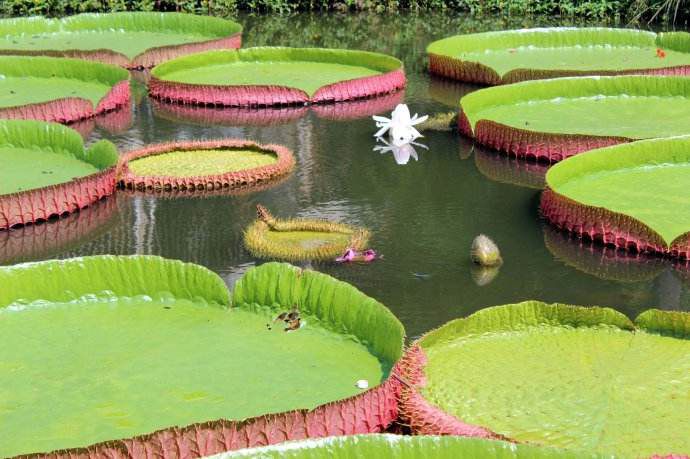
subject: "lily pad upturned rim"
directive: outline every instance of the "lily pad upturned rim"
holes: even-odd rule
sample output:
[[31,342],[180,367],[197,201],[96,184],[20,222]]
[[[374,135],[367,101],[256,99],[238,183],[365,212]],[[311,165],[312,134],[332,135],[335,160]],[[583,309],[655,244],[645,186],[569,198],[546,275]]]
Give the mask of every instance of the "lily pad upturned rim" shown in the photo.
[[605,456],[525,444],[517,444],[501,441],[459,436],[431,436],[419,435],[413,436],[384,433],[382,434],[364,434],[287,442],[283,444],[232,451],[212,456],[206,459],[224,459],[253,458],[272,459],[276,458],[297,459],[319,459],[326,457],[337,459],[376,458],[414,459],[423,458],[472,458],[489,457],[505,459],[527,457],[535,459],[555,459],[602,458]]
[[461,133],[475,140],[479,143],[512,156],[554,163],[582,152],[598,148],[634,141],[631,137],[605,136],[567,132],[568,128],[564,126],[562,133],[544,132],[510,126],[493,120],[477,118],[480,111],[496,104],[506,105],[506,101],[525,102],[532,100],[546,100],[561,97],[577,97],[622,94],[647,96],[655,91],[664,95],[675,95],[685,97],[690,93],[690,79],[676,76],[648,76],[633,75],[612,77],[604,76],[573,77],[521,82],[509,85],[484,88],[464,96],[460,101],[460,112],[458,118],[458,128]]
[[[40,16],[24,18],[13,18],[0,20],[0,35],[11,35],[15,33],[38,33],[65,30],[71,31],[107,29],[114,28],[137,31],[150,29],[154,31],[169,30],[176,31],[176,29],[208,36],[207,40],[191,43],[150,48],[132,59],[111,49],[75,50],[56,50],[46,49],[28,50],[0,49],[0,54],[39,56],[73,57],[80,59],[95,60],[131,69],[150,68],[161,62],[183,55],[210,49],[239,48],[241,44],[242,26],[234,21],[210,16],[204,16],[173,12],[115,12],[113,13],[86,13],[60,18],[48,18]],[[153,28],[151,22],[159,22]]]
[[332,233],[338,233],[350,235],[348,242],[343,244],[332,243],[314,248],[305,248],[297,250],[267,239],[266,234],[272,230],[270,225],[261,219],[257,219],[248,226],[244,233],[244,245],[255,257],[293,261],[303,261],[307,260],[318,261],[332,261],[339,256],[348,248],[359,250],[365,249],[371,235],[367,229],[342,223],[319,219],[300,218],[284,219],[273,218],[269,213],[271,225],[279,227],[281,232],[297,232],[304,231]]
[[690,339],[690,313],[679,311],[664,311],[656,309],[650,309],[643,312],[633,321],[614,309],[603,307],[587,307],[556,303],[550,304],[539,301],[529,300],[521,303],[490,307],[476,312],[467,317],[453,320],[432,331],[428,332],[414,342],[407,350],[401,361],[402,377],[407,383],[403,388],[400,405],[401,417],[410,427],[415,435],[457,435],[515,442],[516,441],[491,430],[487,427],[468,424],[449,413],[445,412],[424,398],[419,390],[427,384],[425,370],[428,360],[423,348],[463,335],[483,334],[490,331],[511,330],[521,326],[546,325],[562,325],[575,328],[605,325],[631,332],[640,330],[666,337],[681,339]]
[[[264,107],[330,103],[367,98],[394,92],[404,88],[406,81],[402,61],[386,54],[355,50],[318,48],[263,47],[210,51],[190,55],[171,60],[152,68],[149,84],[149,93],[152,97],[166,102],[205,106],[232,107]],[[214,85],[183,83],[165,79],[165,75],[170,72],[197,68],[218,62],[223,63],[237,62],[242,60],[253,61],[263,60],[273,62],[294,60],[333,63],[342,63],[368,67],[381,72],[381,74],[341,81],[323,86],[311,96],[300,89],[287,86],[273,85]]]
[[0,195],[0,230],[42,221],[76,211],[110,195],[115,191],[116,164],[118,159],[117,148],[108,140],[101,140],[86,148],[80,133],[60,124],[28,120],[0,120],[0,144],[9,144],[15,147],[60,149],[96,167],[99,172],[58,184],[29,190]]
[[71,123],[89,118],[128,106],[131,101],[131,95],[129,81],[130,74],[122,68],[107,64],[76,59],[50,57],[6,56],[0,55],[0,73],[6,76],[15,77],[41,77],[45,78],[62,77],[87,82],[94,81],[111,87],[95,106],[92,101],[78,96],[72,97],[65,97],[43,102],[0,108],[0,117],[8,119],[33,119],[52,122]]
[[[431,43],[427,48],[430,72],[449,78],[467,82],[489,85],[499,85],[531,80],[573,76],[642,74],[655,75],[687,75],[690,70],[690,65],[673,66],[656,68],[633,68],[586,70],[562,69],[518,68],[501,75],[492,67],[477,61],[465,60],[455,57],[462,51],[478,51],[499,48],[513,48],[521,46],[558,44],[559,38],[573,45],[605,44],[640,45],[663,48],[683,52],[690,52],[690,34],[682,32],[667,32],[657,34],[649,31],[617,28],[593,27],[589,28],[567,27],[548,27],[486,32],[452,36]],[[455,52],[447,51],[448,46],[458,48]]]
[[682,162],[690,162],[690,136],[673,137],[644,140],[591,151],[569,159],[551,168],[546,174],[546,188],[542,195],[540,208],[543,216],[558,228],[572,232],[579,236],[623,249],[639,252],[649,252],[690,261],[690,228],[685,232],[668,241],[657,231],[633,216],[598,206],[581,203],[559,192],[557,188],[571,178],[604,170],[612,170],[638,165],[654,165],[663,163]]
[[[22,303],[48,300],[64,302],[103,292],[131,297],[159,292],[189,299],[200,297],[220,306],[248,308],[266,306],[277,312],[292,304],[300,304],[300,310],[335,332],[355,335],[380,359],[394,365],[386,379],[354,396],[322,405],[312,410],[305,409],[269,414],[242,420],[223,419],[184,426],[172,426],[155,432],[124,439],[114,439],[85,447],[73,448],[51,452],[59,456],[73,455],[138,457],[154,450],[163,455],[200,456],[299,439],[383,431],[397,416],[397,394],[400,389],[398,362],[402,353],[405,333],[402,325],[389,309],[350,285],[324,274],[283,263],[269,263],[249,269],[236,284],[232,294],[218,275],[199,265],[147,255],[116,256],[101,255],[60,260],[54,260],[0,267],[0,278],[12,278],[11,287],[0,291],[0,308],[14,303],[19,299]],[[36,452],[21,457],[45,457],[45,452]],[[34,271],[43,276],[44,282],[35,283]],[[151,271],[159,273],[151,278],[145,275]],[[61,292],[55,292],[55,285],[60,285]]]
[[[183,141],[150,145],[143,148],[126,153],[121,157],[118,167],[118,182],[124,189],[155,192],[166,191],[180,191],[184,192],[244,189],[250,192],[253,186],[267,185],[271,182],[291,172],[295,164],[294,156],[288,148],[280,145],[261,145],[249,140],[233,139],[218,139],[199,141]],[[141,158],[169,153],[176,151],[218,150],[249,149],[261,151],[276,156],[276,163],[249,169],[233,172],[224,172],[217,174],[199,176],[175,177],[163,175],[159,176],[140,176],[129,169],[130,162]]]

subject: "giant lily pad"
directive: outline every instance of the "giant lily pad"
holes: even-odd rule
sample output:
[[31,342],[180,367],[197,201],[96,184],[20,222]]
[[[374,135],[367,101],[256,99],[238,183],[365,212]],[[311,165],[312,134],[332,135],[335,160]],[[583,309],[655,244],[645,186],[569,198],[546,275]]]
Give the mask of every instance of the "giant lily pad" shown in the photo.
[[461,98],[460,131],[481,143],[516,156],[540,159],[555,162],[578,153],[596,148],[634,140],[687,134],[690,118],[690,79],[678,77],[648,76],[623,76],[619,77],[587,77],[532,81],[480,90]]
[[[151,450],[169,455],[168,445],[174,444],[175,456],[195,456],[307,437],[381,431],[395,416],[395,396],[399,383],[387,377],[401,353],[404,332],[401,324],[385,307],[350,286],[322,274],[273,263],[250,270],[235,286],[232,301],[222,278],[199,266],[148,256],[121,257],[103,256],[37,263],[0,268],[0,326],[4,340],[0,356],[0,396],[4,409],[0,424],[0,456],[65,449],[61,454],[78,454],[89,444],[89,454],[96,457],[124,454],[133,457],[149,456]],[[272,322],[279,312],[291,310],[297,306],[303,326],[290,333],[283,332],[285,324]],[[371,389],[358,388],[357,380],[368,380]]]
[[644,252],[651,252],[690,259],[690,197],[687,192],[690,182],[690,137],[684,137],[648,140],[596,150],[570,159],[550,169],[546,177],[548,189],[543,193],[541,206],[543,215],[557,226],[582,236],[626,249]]
[[87,118],[123,107],[130,102],[129,74],[126,70],[110,65],[71,59],[40,57],[0,56],[0,118],[18,118],[62,122],[71,122]]
[[328,102],[359,99],[393,92],[404,87],[405,78],[401,61],[390,56],[371,52],[316,48],[259,47],[237,50],[209,51],[172,60],[153,68],[149,88],[150,94],[155,98],[167,101],[198,105],[235,106],[269,106]]
[[333,260],[349,248],[360,250],[365,249],[369,239],[369,232],[365,229],[341,223],[314,219],[276,219],[264,206],[258,205],[258,218],[245,230],[244,241],[246,246],[252,254],[258,257],[279,259],[292,261],[315,260]]
[[511,441],[627,457],[648,457],[656,454],[689,453],[690,442],[686,427],[690,424],[690,398],[686,395],[690,381],[690,313],[647,310],[633,322],[617,311],[606,308],[587,308],[530,301],[518,304],[488,308],[465,318],[452,321],[418,340],[406,356],[407,376],[413,387],[403,394],[403,409],[413,429],[421,433],[449,433],[492,438],[504,438]]
[[268,459],[299,459],[320,459],[326,457],[336,459],[354,459],[385,458],[396,459],[489,458],[500,459],[523,458],[543,459],[592,458],[600,456],[579,452],[574,452],[528,445],[517,445],[506,442],[454,436],[407,436],[387,434],[332,437],[321,439],[289,442],[278,445],[246,449],[217,455],[208,459],[232,459],[246,457]]
[[71,212],[87,206],[112,193],[115,188],[115,167],[118,157],[115,146],[104,139],[85,149],[82,138],[76,131],[58,124],[19,120],[2,120],[0,124],[0,161],[3,165],[0,169],[0,230],[19,225],[30,223]]
[[173,13],[121,12],[105,14],[82,14],[59,19],[52,19],[40,17],[7,19],[0,20],[0,52],[6,54],[48,55],[74,57],[103,61],[129,68],[152,67],[162,61],[188,53],[218,48],[238,48],[241,42],[241,26],[235,22],[213,17]]
[[152,145],[129,153],[122,159],[120,181],[126,187],[132,189],[158,191],[162,190],[185,191],[248,188],[254,185],[263,185],[289,173],[294,166],[294,157],[288,148],[276,145],[263,146],[246,140],[221,139],[208,141],[186,142]]
[[433,73],[468,82],[494,85],[527,80],[580,75],[645,74],[686,74],[690,69],[690,34],[682,32],[658,34],[652,32],[626,29],[598,28],[538,28],[459,35],[432,42],[427,49],[429,56],[429,69]]

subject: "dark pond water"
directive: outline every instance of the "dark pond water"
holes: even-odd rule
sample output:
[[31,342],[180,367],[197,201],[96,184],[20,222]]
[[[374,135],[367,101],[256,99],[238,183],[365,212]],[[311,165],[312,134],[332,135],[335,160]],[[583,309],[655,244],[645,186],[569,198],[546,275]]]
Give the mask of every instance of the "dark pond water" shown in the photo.
[[[424,71],[426,45],[431,41],[454,33],[548,24],[533,20],[475,20],[437,16],[300,16],[289,18],[245,18],[245,46],[269,44],[360,48],[388,53],[404,59],[409,81],[406,93],[369,103],[331,107],[323,111],[201,112],[173,113],[148,101],[143,86],[139,83],[132,120],[119,114],[80,127],[92,139],[109,138],[124,150],[163,140],[233,137],[285,144],[296,152],[298,167],[293,175],[273,188],[249,194],[170,198],[123,194],[61,221],[0,233],[0,263],[100,254],[153,254],[199,263],[219,273],[230,285],[257,261],[242,246],[242,229],[254,219],[256,203],[263,203],[280,216],[306,216],[336,219],[371,228],[374,247],[386,257],[369,265],[342,266],[319,264],[312,267],[351,283],[390,307],[405,325],[411,338],[452,319],[488,306],[533,299],[575,304],[612,306],[631,316],[650,307],[690,310],[690,276],[685,269],[663,260],[628,257],[572,240],[546,226],[538,216],[539,188],[543,182],[544,166],[512,160],[479,148],[454,133],[428,133],[423,142],[429,150],[418,148],[418,158],[400,166],[393,155],[374,152],[372,113],[388,113],[401,98],[420,114],[453,111],[460,96],[477,88],[431,77]],[[489,234],[501,247],[505,263],[497,272],[477,272],[468,259],[471,240],[479,233]]]

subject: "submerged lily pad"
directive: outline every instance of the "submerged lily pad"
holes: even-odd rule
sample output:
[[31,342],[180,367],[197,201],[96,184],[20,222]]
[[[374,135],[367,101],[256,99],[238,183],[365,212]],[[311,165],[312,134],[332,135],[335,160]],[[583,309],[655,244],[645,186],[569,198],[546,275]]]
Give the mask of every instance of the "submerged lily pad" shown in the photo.
[[631,457],[687,453],[690,449],[687,427],[690,423],[690,400],[685,389],[690,383],[690,313],[647,310],[633,322],[617,311],[606,308],[587,308],[530,301],[518,304],[488,308],[463,319],[454,320],[420,339],[407,355],[408,373],[417,387],[403,396],[404,408],[414,430],[424,433],[459,433],[472,436],[501,437],[515,442]]
[[113,143],[103,140],[86,149],[81,137],[76,131],[58,124],[19,120],[2,120],[0,124],[0,160],[3,165],[0,169],[0,228],[7,228],[21,224],[31,223],[80,209],[112,193],[115,188],[115,165],[118,158],[117,151]]
[[559,227],[623,248],[641,251],[651,251],[686,258],[690,257],[690,195],[686,192],[690,186],[690,136],[648,140],[592,151],[567,160],[551,168],[546,177],[548,188],[542,199],[542,209],[545,216]]
[[500,459],[523,458],[544,459],[589,458],[600,457],[595,455],[527,445],[517,445],[506,442],[454,436],[407,436],[388,434],[362,435],[335,437],[313,440],[295,441],[273,446],[254,448],[219,454],[209,459],[230,459],[246,457],[268,459],[276,458],[285,459],[293,458],[316,459],[327,457],[335,459],[352,459],[387,458],[394,459],[489,458]]
[[532,81],[479,90],[464,97],[460,100],[461,112],[459,124],[462,132],[491,147],[514,155],[556,161],[590,149],[634,140],[686,134],[690,118],[690,80],[686,78],[655,76],[622,76],[618,77],[587,77]]
[[154,145],[130,152],[122,159],[120,181],[126,188],[158,191],[163,190],[178,191],[213,190],[253,186],[271,181],[290,172],[294,166],[294,157],[287,148],[275,145],[262,146],[249,141],[228,139],[194,142],[182,142]]
[[401,61],[390,56],[370,52],[335,49],[311,48],[258,47],[238,50],[209,51],[172,60],[158,66],[151,71],[150,93],[154,98],[191,104],[233,106],[260,106],[283,105],[349,100],[390,93],[404,87],[405,79]]
[[683,74],[690,69],[690,35],[684,32],[656,34],[652,32],[628,29],[600,28],[538,28],[459,35],[432,42],[428,47],[430,72],[469,82],[495,85],[520,81],[564,76],[587,75],[604,75],[634,73],[655,74]]
[[293,261],[306,260],[333,260],[349,248],[360,250],[365,249],[369,239],[369,232],[365,229],[339,223],[324,220],[304,219],[290,219],[286,220],[274,218],[266,208],[258,205],[258,219],[246,229],[244,237],[245,245],[254,256],[265,258],[273,258]]
[[[126,447],[128,451],[155,450],[174,439],[179,456],[213,454],[229,449],[265,444],[304,436],[381,430],[394,418],[394,388],[387,375],[402,352],[403,327],[386,308],[350,286],[321,274],[274,263],[250,270],[235,286],[232,302],[222,278],[199,266],[148,256],[121,257],[101,256],[0,267],[0,329],[5,340],[0,355],[0,397],[6,408],[0,423],[0,456],[55,450],[90,446],[90,453],[99,457]],[[297,310],[302,326],[286,333],[284,321],[273,322],[279,312]],[[354,384],[365,378],[372,389],[364,391]],[[289,422],[290,430],[279,427]]]
[[6,19],[0,21],[0,51],[6,54],[27,54],[71,56],[104,61],[130,68],[151,67],[157,63],[175,56],[214,48],[239,47],[241,40],[241,26],[234,22],[218,18],[177,13],[121,12],[104,14],[83,14],[57,19],[39,17]]

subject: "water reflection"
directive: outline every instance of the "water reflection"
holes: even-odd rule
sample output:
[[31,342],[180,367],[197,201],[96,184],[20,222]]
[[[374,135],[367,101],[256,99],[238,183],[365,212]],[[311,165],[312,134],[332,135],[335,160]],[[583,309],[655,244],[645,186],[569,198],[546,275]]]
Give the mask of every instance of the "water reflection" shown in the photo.
[[602,245],[575,237],[567,232],[559,230],[549,225],[544,225],[544,244],[557,260],[580,271],[605,280],[611,280],[630,283],[653,280],[669,267],[669,262],[659,257],[631,252]]
[[0,264],[9,264],[39,260],[53,257],[61,253],[78,247],[82,244],[98,237],[106,232],[115,222],[118,209],[116,196],[112,196],[88,207],[62,218],[25,226],[5,231],[0,231]]
[[373,151],[377,151],[381,154],[392,153],[395,160],[398,165],[407,165],[411,158],[418,162],[419,156],[414,146],[428,150],[428,146],[415,142],[408,142],[401,145],[397,145],[394,143],[390,143],[382,137],[377,137],[376,141],[385,144],[383,145],[378,145],[373,148]]
[[131,103],[123,106],[116,110],[109,112],[90,118],[72,123],[67,126],[79,132],[84,139],[88,139],[95,129],[98,128],[110,134],[118,134],[123,133],[130,129],[133,123],[133,108]]
[[405,91],[399,91],[394,93],[367,99],[318,105],[279,107],[253,108],[225,107],[200,107],[168,103],[152,99],[150,103],[156,117],[171,121],[202,125],[212,124],[230,126],[269,126],[293,122],[312,112],[321,118],[344,121],[368,117],[385,112],[390,110],[403,100]]
[[514,158],[476,146],[474,148],[474,158],[477,169],[486,177],[494,181],[532,189],[542,190],[545,185],[545,176],[549,166],[548,164],[522,159]]
[[483,87],[479,85],[461,82],[444,78],[438,76],[430,75],[428,90],[429,97],[435,101],[455,111],[459,109],[459,102],[462,97]]
[[471,275],[473,280],[477,286],[482,287],[487,285],[491,283],[498,275],[500,270],[500,266],[473,266],[471,269]]
[[672,260],[650,255],[629,252],[583,240],[549,226],[544,226],[545,245],[558,260],[580,271],[604,280],[624,283],[627,287],[622,295],[637,300],[654,301],[654,307],[672,310],[683,309],[690,296],[690,270],[688,266]]

